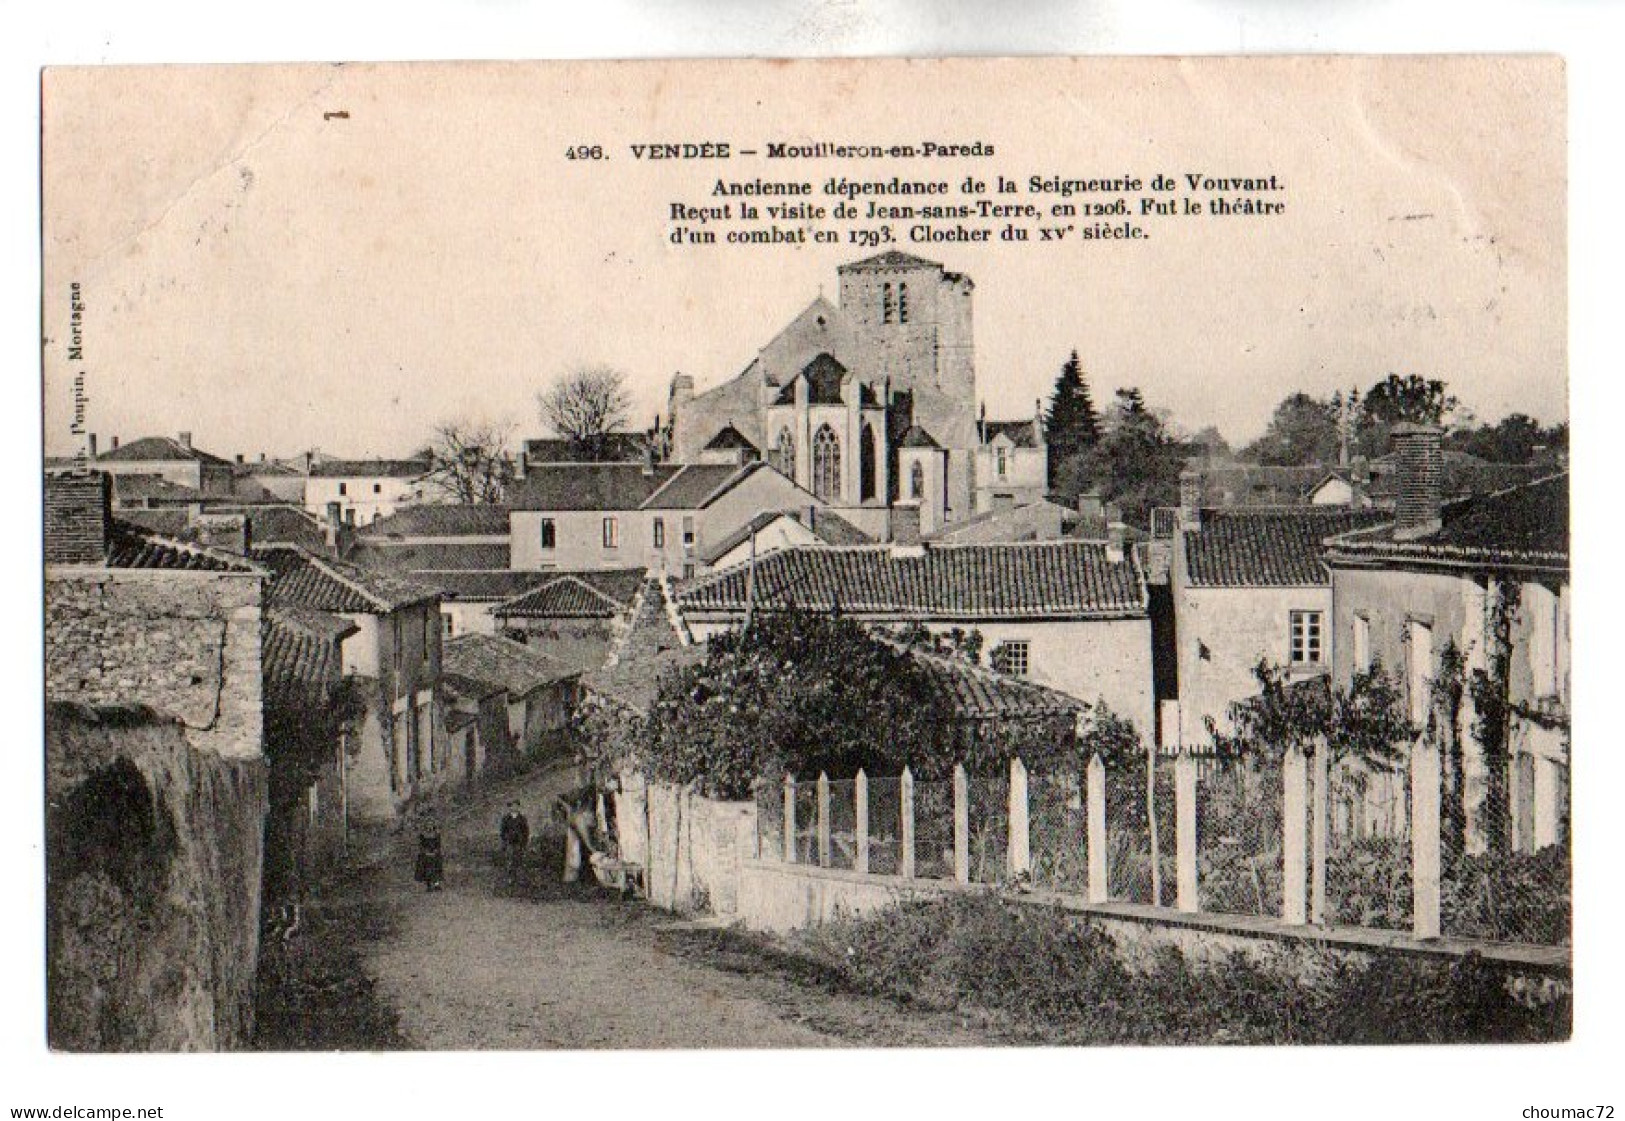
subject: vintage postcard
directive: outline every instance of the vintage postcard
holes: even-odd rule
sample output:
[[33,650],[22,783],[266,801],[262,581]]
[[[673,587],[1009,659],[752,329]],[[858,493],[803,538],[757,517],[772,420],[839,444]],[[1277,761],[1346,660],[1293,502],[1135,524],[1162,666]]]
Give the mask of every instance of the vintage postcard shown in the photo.
[[57,1051],[543,1050],[1045,1045],[1552,1042],[1571,1036],[1570,647],[1565,74],[1559,58],[1510,56],[84,67],[42,75],[47,1020],[41,1041]]

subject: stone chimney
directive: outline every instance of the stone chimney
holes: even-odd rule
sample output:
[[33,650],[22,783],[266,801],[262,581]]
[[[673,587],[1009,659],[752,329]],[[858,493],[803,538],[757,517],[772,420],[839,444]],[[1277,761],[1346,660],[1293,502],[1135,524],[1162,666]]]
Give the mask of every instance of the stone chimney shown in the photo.
[[188,431],[180,431],[177,438],[180,445],[184,448],[190,450],[192,447],[192,433]]
[[1204,479],[1200,470],[1193,468],[1187,468],[1181,471],[1179,482],[1180,497],[1179,520],[1181,527],[1196,530],[1201,529],[1201,510],[1204,493]]
[[96,433],[87,433],[87,444],[88,458],[92,460],[96,459],[98,452],[98,439]]
[[201,512],[193,518],[192,531],[197,541],[206,546],[246,556],[252,547],[252,532],[250,518],[244,514],[210,514]]
[[642,461],[641,472],[644,477],[652,477],[655,473],[654,449],[652,444],[646,442],[642,449]]
[[1409,540],[1427,535],[1440,529],[1444,467],[1442,445],[1443,430],[1436,426],[1402,423],[1391,429],[1391,440],[1397,455],[1398,497],[1396,511],[1394,535],[1397,540]]
[[1112,564],[1120,564],[1124,562],[1126,553],[1127,526],[1123,521],[1114,519],[1108,524],[1107,533],[1106,560]]
[[111,450],[117,450],[120,445],[120,437],[114,434],[111,438]]
[[307,450],[303,455],[303,472],[307,477],[311,475],[313,464],[313,453]]
[[101,565],[106,564],[112,525],[110,477],[103,472],[46,477],[45,484],[43,522],[44,558],[46,564],[76,564]]

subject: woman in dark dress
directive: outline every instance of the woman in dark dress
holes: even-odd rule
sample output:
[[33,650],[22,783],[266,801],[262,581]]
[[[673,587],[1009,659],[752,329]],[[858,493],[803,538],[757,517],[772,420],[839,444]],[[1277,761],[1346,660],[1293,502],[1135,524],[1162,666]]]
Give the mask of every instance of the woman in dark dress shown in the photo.
[[442,842],[439,825],[432,817],[420,825],[418,832],[419,847],[415,867],[415,880],[424,884],[426,891],[436,891],[441,889],[443,881],[443,867]]

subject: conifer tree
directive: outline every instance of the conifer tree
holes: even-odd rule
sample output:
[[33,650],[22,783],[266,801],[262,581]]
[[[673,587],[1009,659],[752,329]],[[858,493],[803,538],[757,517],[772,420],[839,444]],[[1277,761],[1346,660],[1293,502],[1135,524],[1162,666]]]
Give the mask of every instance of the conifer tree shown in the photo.
[[1078,352],[1074,350],[1057,377],[1048,413],[1045,419],[1045,438],[1049,448],[1050,483],[1053,487],[1059,465],[1072,456],[1090,449],[1098,442],[1100,435],[1100,421],[1086,377],[1082,370]]

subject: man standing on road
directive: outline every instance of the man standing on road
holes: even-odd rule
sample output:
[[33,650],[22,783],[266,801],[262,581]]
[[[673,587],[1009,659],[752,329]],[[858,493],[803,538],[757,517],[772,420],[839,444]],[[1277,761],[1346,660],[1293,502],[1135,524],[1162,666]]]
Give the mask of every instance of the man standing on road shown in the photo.
[[504,863],[510,878],[517,877],[522,867],[524,855],[528,846],[530,832],[528,822],[517,801],[511,801],[506,812],[500,820],[499,833]]

